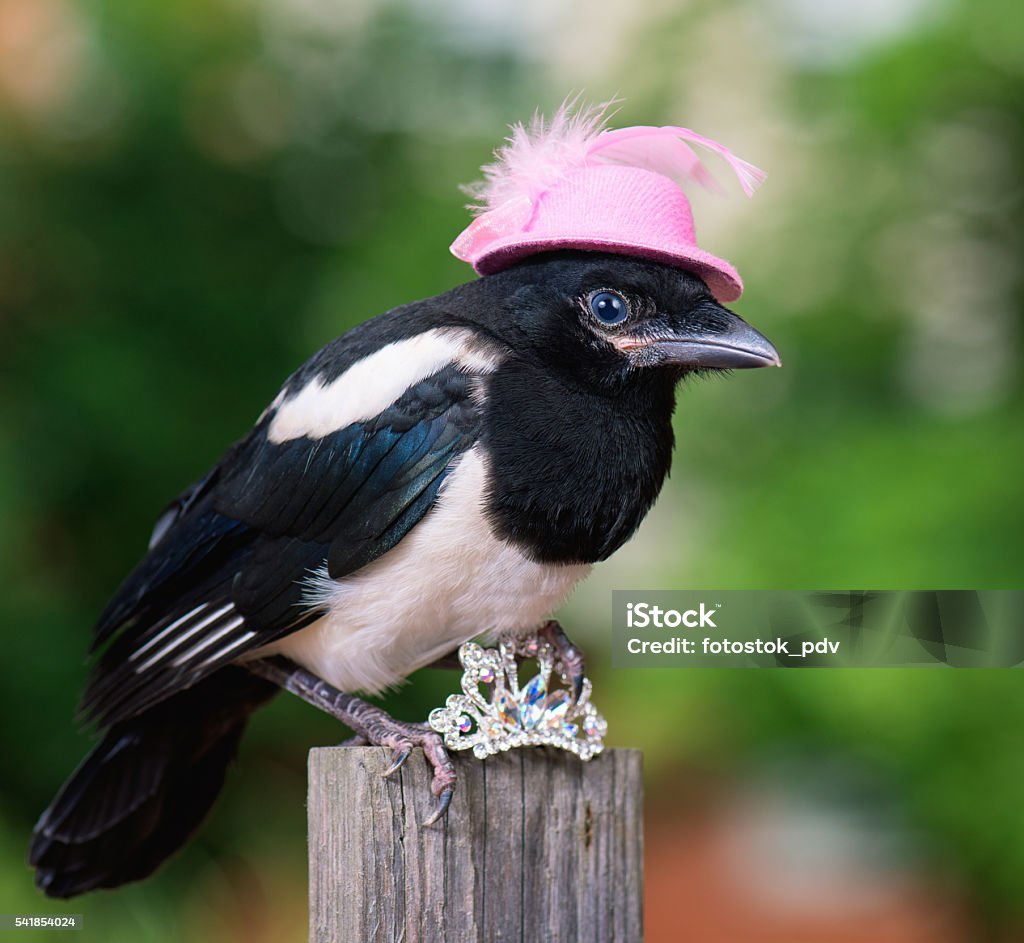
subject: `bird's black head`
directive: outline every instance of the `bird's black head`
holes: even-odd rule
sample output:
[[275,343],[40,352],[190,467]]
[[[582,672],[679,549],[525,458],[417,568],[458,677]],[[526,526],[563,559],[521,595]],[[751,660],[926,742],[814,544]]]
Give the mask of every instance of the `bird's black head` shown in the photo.
[[674,382],[691,372],[781,365],[774,346],[743,320],[716,302],[704,282],[694,275],[661,263],[605,253],[568,251],[540,255],[484,281],[492,281],[501,301],[489,310],[488,326],[520,351],[528,351],[555,372],[590,388],[614,392],[639,381]]

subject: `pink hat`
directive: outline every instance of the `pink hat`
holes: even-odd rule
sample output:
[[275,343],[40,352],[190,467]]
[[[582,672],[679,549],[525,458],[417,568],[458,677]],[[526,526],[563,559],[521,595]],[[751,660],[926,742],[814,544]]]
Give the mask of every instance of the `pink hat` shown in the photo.
[[701,145],[721,155],[735,172],[745,193],[749,196],[766,175],[715,142],[682,127],[636,127],[604,131],[603,106],[571,114],[571,103],[558,110],[550,125],[537,115],[528,130],[521,125],[514,126],[507,144],[496,152],[496,162],[483,167],[484,182],[465,188],[479,201],[470,208],[480,214],[454,241],[450,250],[482,275],[497,272],[532,254],[563,248],[614,252],[661,261],[702,277],[718,301],[730,302],[742,295],[742,281],[733,266],[696,245],[691,207],[679,183],[688,180],[722,192],[688,142]]

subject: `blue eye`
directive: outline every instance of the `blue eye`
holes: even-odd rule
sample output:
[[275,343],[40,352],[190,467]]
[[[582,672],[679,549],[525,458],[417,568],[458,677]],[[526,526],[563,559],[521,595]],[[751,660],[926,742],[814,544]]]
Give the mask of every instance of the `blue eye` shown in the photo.
[[617,325],[625,321],[629,315],[629,309],[626,301],[621,295],[610,291],[599,291],[592,294],[589,299],[589,306],[591,313],[604,325]]

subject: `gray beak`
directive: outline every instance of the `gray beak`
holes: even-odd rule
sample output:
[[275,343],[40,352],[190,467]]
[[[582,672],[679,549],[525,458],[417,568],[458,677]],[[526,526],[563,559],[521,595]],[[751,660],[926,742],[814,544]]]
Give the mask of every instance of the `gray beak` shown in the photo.
[[653,366],[672,365],[689,368],[741,369],[782,365],[778,352],[769,340],[740,318],[723,308],[716,310],[714,328],[650,337],[620,338],[617,343],[620,348],[640,355],[644,364]]

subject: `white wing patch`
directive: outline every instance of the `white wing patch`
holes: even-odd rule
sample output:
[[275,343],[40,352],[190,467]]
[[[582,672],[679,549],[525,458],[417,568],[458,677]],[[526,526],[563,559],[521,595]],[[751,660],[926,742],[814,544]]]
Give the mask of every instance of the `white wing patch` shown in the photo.
[[409,387],[425,379],[451,363],[456,363],[477,374],[491,373],[497,366],[496,357],[485,350],[470,330],[440,328],[429,330],[416,336],[389,344],[359,361],[331,382],[324,384],[318,375],[293,394],[289,393],[280,403],[267,431],[270,442],[279,443],[302,437],[320,438],[352,424],[372,419],[394,403]]

